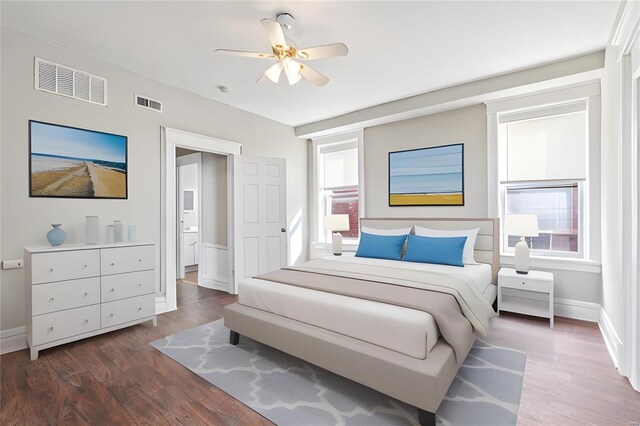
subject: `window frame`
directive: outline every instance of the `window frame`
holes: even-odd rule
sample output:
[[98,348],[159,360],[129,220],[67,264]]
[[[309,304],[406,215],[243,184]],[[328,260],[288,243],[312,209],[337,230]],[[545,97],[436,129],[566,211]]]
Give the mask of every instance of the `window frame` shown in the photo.
[[[314,245],[331,245],[331,241],[323,241],[324,237],[323,219],[324,215],[322,211],[323,207],[322,201],[324,197],[321,193],[321,183],[323,182],[322,167],[320,167],[320,159],[321,149],[330,145],[351,145],[355,143],[358,159],[358,219],[364,217],[365,205],[364,164],[364,132],[362,128],[358,130],[324,136],[311,139],[311,146],[312,150],[311,159],[312,172],[311,193],[310,199],[311,203],[311,215],[310,243]],[[344,245],[347,246],[351,244],[357,245],[359,239],[359,235],[357,239],[347,238],[344,239]]]
[[[501,231],[504,225],[504,201],[501,182],[505,176],[505,163],[504,152],[501,152],[501,135],[500,118],[504,118],[508,121],[521,118],[534,118],[547,108],[556,108],[559,114],[563,107],[567,113],[573,111],[576,103],[585,104],[587,127],[586,180],[582,182],[582,258],[558,256],[557,252],[544,254],[532,253],[532,264],[543,267],[551,262],[563,269],[574,270],[574,268],[589,268],[593,265],[599,267],[602,254],[600,190],[601,186],[600,144],[601,138],[601,98],[600,81],[591,81],[578,84],[557,87],[543,91],[524,93],[517,96],[501,98],[486,102],[487,110],[487,144],[488,216],[502,219],[500,223]],[[513,265],[513,253],[505,252],[502,238],[500,238],[501,250],[501,262],[506,265]]]

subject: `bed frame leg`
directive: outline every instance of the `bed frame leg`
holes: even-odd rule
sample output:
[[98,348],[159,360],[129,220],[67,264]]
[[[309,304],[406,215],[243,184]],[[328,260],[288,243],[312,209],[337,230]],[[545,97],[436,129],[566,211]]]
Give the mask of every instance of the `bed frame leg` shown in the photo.
[[230,344],[233,345],[237,345],[239,342],[239,337],[240,337],[239,333],[236,332],[232,330],[230,332]]
[[418,409],[419,413],[419,424],[422,426],[435,426],[436,424],[436,414],[431,412],[425,411],[427,410]]

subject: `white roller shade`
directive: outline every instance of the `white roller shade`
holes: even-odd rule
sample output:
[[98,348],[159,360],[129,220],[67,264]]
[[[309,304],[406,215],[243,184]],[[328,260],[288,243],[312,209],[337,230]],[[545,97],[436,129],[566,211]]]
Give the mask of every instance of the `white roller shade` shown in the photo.
[[555,180],[582,180],[586,178],[586,151],[587,145],[586,126],[586,111],[571,113],[502,124],[507,127],[507,182],[513,182]]

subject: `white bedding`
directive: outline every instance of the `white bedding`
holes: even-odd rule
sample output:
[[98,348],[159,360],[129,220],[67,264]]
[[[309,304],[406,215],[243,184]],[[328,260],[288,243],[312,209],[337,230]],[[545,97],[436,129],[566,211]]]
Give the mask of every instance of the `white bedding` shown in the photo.
[[293,286],[257,279],[247,279],[239,284],[239,304],[269,312],[329,330],[393,350],[418,359],[424,359],[436,343],[440,335],[433,317],[426,312],[398,306]]
[[426,263],[407,262],[394,260],[355,257],[355,253],[345,253],[341,256],[335,256],[331,255],[324,258],[332,260],[349,263],[355,263],[378,266],[390,266],[394,268],[408,269],[462,275],[466,276],[472,279],[481,294],[484,294],[491,282],[492,274],[492,269],[490,264],[467,264],[463,267]]

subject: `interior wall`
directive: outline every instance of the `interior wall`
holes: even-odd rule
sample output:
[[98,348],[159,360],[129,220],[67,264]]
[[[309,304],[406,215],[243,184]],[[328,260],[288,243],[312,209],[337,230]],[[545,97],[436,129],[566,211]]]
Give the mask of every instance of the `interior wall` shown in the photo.
[[208,153],[202,153],[202,217],[202,224],[203,228],[201,234],[203,243],[212,243],[227,246],[227,157],[223,155]]
[[[366,217],[486,217],[488,200],[487,191],[487,128],[486,105],[480,104],[474,106],[378,126],[366,128],[364,132],[365,184],[366,206],[365,204]],[[388,152],[395,151],[446,145],[464,142],[464,206],[441,206],[419,207],[399,206],[389,207],[388,202]]]
[[[302,253],[295,261],[307,259],[307,145],[295,136],[293,128],[191,93],[134,74],[112,65],[42,41],[20,32],[2,27],[1,36],[1,150],[0,190],[2,194],[0,252],[4,260],[23,258],[23,246],[47,244],[45,236],[52,223],[62,223],[69,243],[83,242],[85,215],[99,215],[102,230],[115,219],[137,225],[138,239],[156,243],[157,284],[160,284],[160,172],[161,164],[160,127],[165,126],[241,143],[245,154],[259,156],[287,158],[287,214],[289,222],[301,216],[305,225],[301,227]],[[28,119],[119,134],[128,136],[129,195],[127,200],[97,200],[29,198]],[[108,80],[108,106],[104,107],[57,95],[34,90],[34,57],[39,57],[104,77]],[[0,331],[25,325],[24,270],[0,271]],[[134,107],[134,92],[164,101],[162,113]]]

